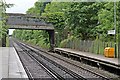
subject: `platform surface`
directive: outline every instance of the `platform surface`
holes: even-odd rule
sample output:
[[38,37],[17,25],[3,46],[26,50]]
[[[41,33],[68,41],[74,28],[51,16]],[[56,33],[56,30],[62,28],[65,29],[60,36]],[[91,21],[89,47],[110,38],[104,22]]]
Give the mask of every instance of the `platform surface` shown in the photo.
[[27,74],[26,73],[20,60],[14,48],[12,47],[1,47],[0,50],[0,54],[3,54],[1,55],[0,56],[1,56],[3,57],[0,57],[1,59],[0,65],[1,63],[0,69],[2,69],[2,73],[1,71],[2,74],[0,74],[0,79],[3,78],[28,78]]
[[55,50],[59,50],[72,53],[75,54],[84,56],[98,60],[106,62],[117,65],[120,65],[118,58],[108,58],[103,56],[105,55],[100,55],[92,53],[87,52],[83,52],[72,49],[66,48],[55,48]]

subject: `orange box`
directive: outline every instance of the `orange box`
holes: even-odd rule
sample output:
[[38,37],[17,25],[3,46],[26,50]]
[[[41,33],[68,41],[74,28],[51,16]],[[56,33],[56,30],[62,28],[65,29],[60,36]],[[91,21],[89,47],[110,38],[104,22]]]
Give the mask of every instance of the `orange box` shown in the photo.
[[108,47],[107,46],[104,50],[104,55],[105,57],[114,58],[114,48]]

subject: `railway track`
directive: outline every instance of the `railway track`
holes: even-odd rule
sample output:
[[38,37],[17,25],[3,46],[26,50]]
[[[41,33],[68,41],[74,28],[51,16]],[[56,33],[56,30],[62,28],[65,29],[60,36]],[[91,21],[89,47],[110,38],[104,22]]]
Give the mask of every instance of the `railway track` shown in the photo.
[[[108,78],[104,76],[97,73],[95,73],[86,69],[85,69],[82,67],[77,66],[73,64],[68,61],[66,61],[62,59],[51,54],[46,53],[48,54],[45,53],[47,52],[44,52],[39,49],[34,48],[30,46],[29,48],[29,46],[22,43],[18,43],[17,41],[17,43],[25,52],[26,53],[33,59],[40,64],[41,64],[47,68],[52,73],[56,76],[56,79],[64,80],[65,79],[73,79],[71,80],[76,79],[74,80],[79,79],[85,80],[90,79],[89,76],[92,76],[90,77],[95,78],[101,80],[108,80]],[[78,67],[80,72],[76,73],[74,71],[70,70],[67,68],[61,65],[50,59],[44,55],[42,54],[46,54],[47,56],[51,56],[62,61],[63,62],[68,64],[74,66],[74,68],[78,69]],[[63,75],[64,74],[66,75]]]
[[41,66],[43,67],[41,68],[44,68],[48,74],[49,73],[51,76],[52,74],[53,79],[58,80],[63,78],[58,74],[55,74],[55,72],[53,72],[49,69],[46,67],[45,68],[45,64],[40,61],[32,55],[34,53],[30,54],[31,53],[27,50],[29,49],[27,49],[23,46],[19,44],[19,46],[23,49],[26,54],[27,52],[27,56],[28,55],[36,62]]
[[82,80],[86,80],[86,79],[82,77],[79,75],[78,75],[75,73],[60,65],[47,58],[46,57],[41,55],[42,56],[37,55],[36,52],[29,48],[17,42],[17,43],[25,53],[26,53],[34,60],[40,65],[41,65],[45,68],[43,69],[48,69],[46,71],[50,73],[51,73],[54,78],[54,79],[59,80],[68,80],[72,79],[73,80],[77,80],[81,79]]
[[[21,62],[22,62],[22,64],[23,64],[24,68],[28,76],[29,80],[39,80],[40,79],[40,80],[44,78],[47,80],[48,79],[48,80],[58,80],[55,75],[50,72],[49,70],[48,70],[41,64],[37,60],[34,59],[34,60],[33,59],[31,60],[31,57],[28,57],[28,54],[25,53],[26,51],[25,49],[22,49],[23,51],[20,51],[17,49],[15,48],[20,58]],[[29,58],[25,59],[26,58],[26,56]],[[46,75],[45,72],[48,74]],[[28,62],[25,62],[25,61],[28,61]],[[38,76],[38,75],[41,75],[41,76]],[[22,54],[23,56],[21,56]],[[22,59],[21,57],[23,57]],[[26,63],[28,63],[27,65]],[[38,64],[37,66],[36,64]],[[42,68],[42,71],[41,71]],[[25,55],[25,54],[27,54]],[[24,60],[25,59],[25,61]],[[33,63],[35,63],[33,64]],[[32,66],[30,67],[30,66]],[[34,68],[32,69],[32,68]],[[32,71],[32,70],[34,70]],[[46,71],[44,72],[44,71]],[[44,74],[42,75],[42,74]],[[45,75],[43,76],[43,75]],[[24,55],[23,54],[24,54]],[[24,57],[23,57],[24,56]],[[29,59],[30,58],[30,59]],[[32,64],[31,63],[32,63]],[[31,65],[30,65],[31,64]],[[38,74],[37,73],[38,73]],[[37,75],[36,75],[37,74]],[[42,76],[42,77],[41,76]],[[47,78],[46,78],[47,77]]]

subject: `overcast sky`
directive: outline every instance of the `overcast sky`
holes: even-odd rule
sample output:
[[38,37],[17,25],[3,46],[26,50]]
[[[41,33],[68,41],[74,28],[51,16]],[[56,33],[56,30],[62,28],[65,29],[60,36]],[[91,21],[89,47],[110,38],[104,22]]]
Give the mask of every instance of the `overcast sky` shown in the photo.
[[5,0],[7,4],[8,3],[16,4],[13,6],[14,7],[8,8],[6,12],[9,13],[25,13],[30,7],[34,6],[34,3],[38,0]]
[[[26,12],[29,8],[33,7],[35,2],[39,0],[5,0],[7,4],[9,3],[14,4],[14,6],[5,10],[7,11],[5,12],[10,13],[26,13]],[[12,34],[13,30],[9,30],[9,34]]]

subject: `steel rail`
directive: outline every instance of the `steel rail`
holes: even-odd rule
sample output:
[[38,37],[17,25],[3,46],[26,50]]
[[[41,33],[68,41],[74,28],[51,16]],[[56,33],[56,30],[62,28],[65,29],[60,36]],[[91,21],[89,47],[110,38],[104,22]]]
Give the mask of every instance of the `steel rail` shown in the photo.
[[37,64],[38,64],[51,76],[53,80],[64,80],[62,77],[55,73],[51,71],[49,70],[51,69],[45,68],[47,67],[42,64],[44,63],[42,63],[36,59],[36,58],[29,54],[29,52],[25,49],[26,48],[17,43],[26,54],[27,52],[27,56],[28,54],[33,60],[37,62]]
[[[48,61],[55,65],[59,66],[59,68],[72,76],[76,79],[79,80],[79,79],[83,80],[87,80],[87,79],[81,76],[70,70],[64,67],[57,63],[46,57],[42,55],[40,55],[40,54],[29,47],[25,45],[22,44],[24,43],[19,43],[21,44],[25,47],[26,47],[32,51],[39,54],[39,55]],[[24,47],[24,49],[25,49],[25,48]]]
[[[100,77],[102,79],[107,80],[111,80],[109,78],[98,73],[96,73],[92,71],[87,69],[74,64],[75,63],[72,63],[68,61],[67,61],[55,56],[55,55],[50,54],[47,52],[37,48],[33,46],[31,46],[31,47],[36,49],[45,53],[47,53],[47,54],[59,59],[68,63],[75,66],[87,71],[95,75]],[[29,46],[30,46],[30,45],[29,44]]]
[[[19,54],[18,55],[23,66],[25,70],[25,71],[27,74],[29,80],[34,80],[34,79],[31,73],[27,67],[28,66],[25,66],[22,60],[19,55]],[[19,52],[14,45],[13,46],[15,49],[17,53],[20,53]]]

